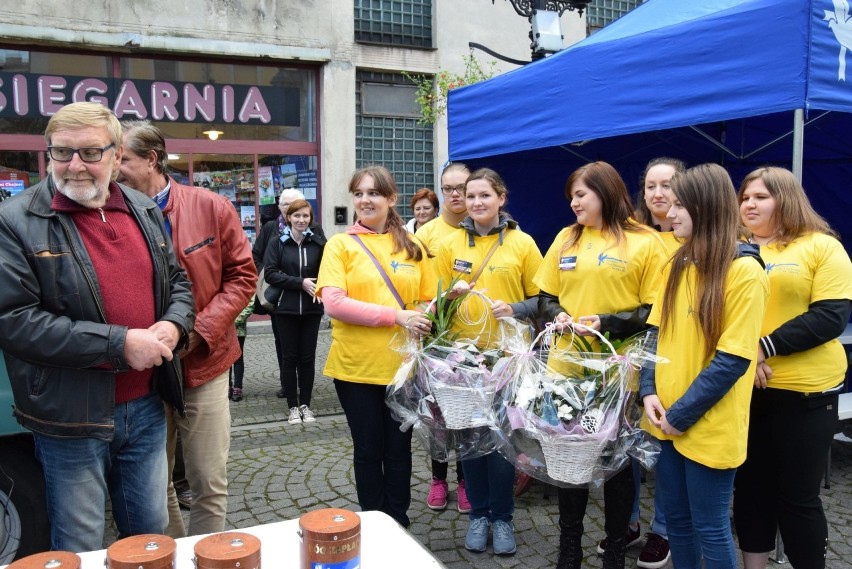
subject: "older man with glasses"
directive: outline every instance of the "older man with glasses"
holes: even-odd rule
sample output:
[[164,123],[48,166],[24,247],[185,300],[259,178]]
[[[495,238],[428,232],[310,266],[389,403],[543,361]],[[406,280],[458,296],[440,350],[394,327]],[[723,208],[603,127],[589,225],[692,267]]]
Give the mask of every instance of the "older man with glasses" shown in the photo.
[[134,534],[163,533],[168,520],[166,508],[166,420],[158,386],[180,387],[180,368],[172,363],[174,352],[185,345],[195,320],[189,281],[175,259],[159,208],[146,197],[115,182],[122,156],[121,125],[109,109],[97,103],[76,103],[65,106],[49,119],[46,130],[50,176],[0,205],[0,347],[4,352],[15,401],[14,414],[19,423],[33,432],[36,457],[44,469],[52,549],[78,552],[102,548],[107,495],[111,498],[113,516],[121,538]]

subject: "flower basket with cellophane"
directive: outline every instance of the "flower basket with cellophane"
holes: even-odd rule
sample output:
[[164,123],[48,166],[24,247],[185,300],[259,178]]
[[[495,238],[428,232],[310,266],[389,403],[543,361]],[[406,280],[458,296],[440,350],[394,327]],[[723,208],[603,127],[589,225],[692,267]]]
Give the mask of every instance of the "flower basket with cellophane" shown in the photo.
[[495,348],[484,350],[478,347],[475,338],[462,338],[449,334],[449,327],[445,327],[419,341],[410,336],[398,349],[404,353],[404,360],[386,392],[386,402],[393,416],[402,423],[402,429],[413,428],[415,435],[433,459],[444,462],[479,457],[496,450],[496,441],[491,431],[495,424],[494,399],[496,392],[493,370],[507,350],[525,348],[529,341],[529,326],[511,318],[501,318],[498,323],[500,340]]
[[[636,456],[647,467],[652,467],[658,451],[655,441],[638,428],[643,410],[636,404],[639,368],[654,359],[643,349],[644,335],[622,342],[618,348],[594,330],[575,324],[576,329],[587,329],[599,337],[603,353],[593,351],[592,344],[580,336],[573,336],[570,349],[558,350],[553,347],[556,334],[551,324],[539,337],[543,341],[541,350],[515,354],[500,365],[499,389],[495,402],[496,428],[500,452],[520,470],[538,479],[561,487],[584,486],[590,483],[600,484],[621,470],[631,456]],[[560,361],[559,373],[547,361]]]

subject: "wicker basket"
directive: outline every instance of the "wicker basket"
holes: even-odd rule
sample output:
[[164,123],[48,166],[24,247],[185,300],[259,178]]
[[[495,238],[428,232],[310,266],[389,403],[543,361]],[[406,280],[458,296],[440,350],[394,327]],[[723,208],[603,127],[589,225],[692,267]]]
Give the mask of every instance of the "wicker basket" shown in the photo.
[[548,475],[555,480],[571,484],[585,484],[591,481],[602,450],[607,442],[606,438],[583,440],[573,440],[557,436],[540,437],[540,441],[545,460]]
[[489,424],[486,412],[490,407],[494,392],[463,386],[451,386],[436,383],[431,386],[431,391],[435,398],[443,416],[446,429],[455,430],[484,426]]

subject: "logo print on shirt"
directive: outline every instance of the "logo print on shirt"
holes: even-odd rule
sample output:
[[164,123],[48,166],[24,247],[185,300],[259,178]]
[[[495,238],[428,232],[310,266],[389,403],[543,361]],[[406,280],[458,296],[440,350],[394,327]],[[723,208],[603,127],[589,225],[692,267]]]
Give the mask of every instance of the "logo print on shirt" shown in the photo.
[[395,260],[390,261],[390,265],[394,273],[397,273],[398,269],[413,269],[415,265],[411,264],[402,263]]
[[607,254],[605,252],[601,252],[598,256],[598,265],[599,267],[605,264],[607,266],[618,271],[622,272],[626,271],[627,261],[618,258]]
[[799,274],[800,272],[798,263],[766,263],[766,273],[769,274],[773,271],[776,271],[780,273],[795,274]]

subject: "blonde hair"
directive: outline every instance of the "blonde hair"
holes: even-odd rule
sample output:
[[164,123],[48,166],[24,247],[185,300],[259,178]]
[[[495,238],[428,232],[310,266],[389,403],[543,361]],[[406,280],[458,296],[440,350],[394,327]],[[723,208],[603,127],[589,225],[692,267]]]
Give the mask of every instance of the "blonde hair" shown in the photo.
[[[72,130],[90,127],[102,127],[106,128],[111,142],[114,146],[114,152],[119,153],[122,147],[122,126],[111,110],[99,103],[89,102],[80,102],[66,105],[59,109],[49,120],[44,134],[45,140],[48,146],[52,145],[52,136],[59,131]],[[111,174],[111,180],[115,180],[120,172],[117,167]],[[47,171],[52,172],[52,160],[47,163]]]
[[[742,203],[745,190],[749,184],[758,179],[762,181],[775,201],[775,209],[773,216],[776,226],[775,244],[780,250],[801,235],[814,232],[827,234],[833,237],[838,237],[836,233],[832,230],[827,221],[814,210],[802,186],[792,172],[783,168],[775,167],[762,167],[751,172],[743,179],[738,192],[738,203]],[[742,231],[747,235],[752,236],[749,231],[743,227]]]

